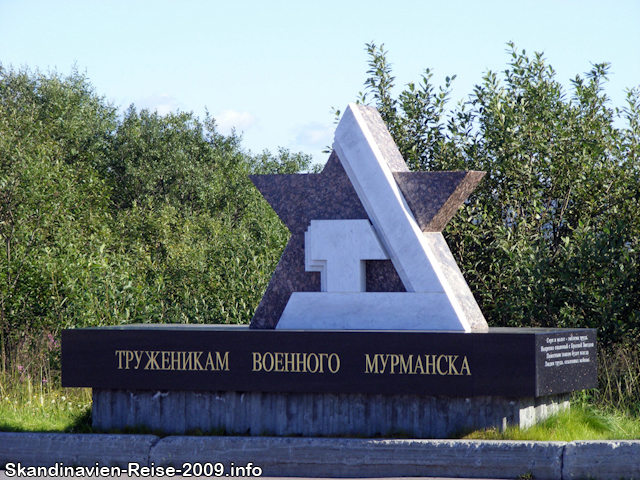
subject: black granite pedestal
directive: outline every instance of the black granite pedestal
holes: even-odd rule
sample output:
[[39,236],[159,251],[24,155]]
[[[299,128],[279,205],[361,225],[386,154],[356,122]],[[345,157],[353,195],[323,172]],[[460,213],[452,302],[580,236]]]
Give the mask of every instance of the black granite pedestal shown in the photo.
[[465,429],[514,426],[526,427],[568,406],[568,392],[596,387],[596,332],[584,329],[516,329],[494,328],[484,333],[401,331],[294,331],[249,329],[245,326],[133,325],[64,331],[62,343],[63,387],[92,387],[94,391],[93,426],[103,430],[140,426],[172,433],[183,433],[195,430],[256,435],[386,435],[401,433],[418,438],[445,437]]

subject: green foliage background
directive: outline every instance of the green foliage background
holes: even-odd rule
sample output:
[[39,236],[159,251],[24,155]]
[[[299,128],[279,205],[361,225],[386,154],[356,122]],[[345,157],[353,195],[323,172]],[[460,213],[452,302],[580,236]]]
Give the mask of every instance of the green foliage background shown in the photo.
[[410,83],[396,96],[392,69],[382,46],[366,45],[370,60],[366,90],[358,100],[366,104],[371,97],[412,170],[486,170],[483,181],[443,232],[490,325],[495,326],[581,327],[597,328],[600,345],[606,348],[614,344],[638,342],[640,334],[639,240],[640,230],[640,87],[627,91],[627,105],[613,109],[603,89],[609,64],[596,64],[584,77],[575,76],[568,93],[555,78],[555,72],[539,52],[530,57],[509,43],[510,62],[501,76],[490,70],[469,98],[449,110],[447,105],[454,77],[446,77],[444,85],[437,90],[431,82],[432,73],[426,69],[419,83]]
[[133,322],[248,323],[286,243],[289,234],[246,176],[251,173],[293,173],[309,167],[311,157],[282,150],[277,154],[254,155],[243,150],[240,137],[219,135],[212,117],[201,121],[187,113],[174,113],[164,116],[131,107],[122,114],[97,94],[84,76],[74,72],[70,76],[0,68],[0,342],[3,371],[12,358],[24,368],[48,351],[57,359],[58,333],[63,328],[119,324]]
[[[46,357],[57,361],[59,331],[63,328],[142,322],[248,323],[288,238],[288,232],[246,177],[251,173],[294,173],[310,169],[310,157],[285,151],[255,155],[242,149],[240,136],[218,134],[213,118],[201,120],[186,112],[162,116],[132,107],[121,113],[95,92],[86,77],[73,71],[69,76],[0,68],[0,343],[3,371],[13,365],[40,366]],[[487,175],[444,233],[491,326],[574,326],[598,328],[601,345],[634,343],[640,338],[639,250],[640,208],[640,88],[630,89],[625,107],[613,109],[604,93],[608,64],[595,65],[584,77],[576,76],[567,92],[541,54],[527,55],[510,45],[510,63],[501,75],[489,71],[468,99],[449,109],[452,76],[436,89],[429,70],[398,93],[384,48],[369,43],[369,71],[362,103],[372,98],[412,170],[485,170]]]

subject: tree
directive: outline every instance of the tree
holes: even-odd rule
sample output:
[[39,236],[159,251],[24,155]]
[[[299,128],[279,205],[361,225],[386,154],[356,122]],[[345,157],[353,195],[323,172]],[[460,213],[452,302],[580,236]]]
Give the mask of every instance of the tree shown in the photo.
[[144,110],[138,112],[134,106],[121,113],[96,93],[87,79],[76,71],[65,77],[58,74],[6,69],[0,65],[0,334],[0,350],[3,371],[16,355],[37,359],[63,328],[142,322],[185,322],[242,323],[250,320],[287,240],[288,232],[246,176],[251,173],[292,173],[310,168],[310,157],[286,151],[255,155],[242,149],[240,136],[218,134],[213,117],[201,121],[189,113],[174,113],[164,116]]
[[446,110],[453,78],[449,76],[437,91],[431,83],[432,73],[426,69],[419,84],[410,83],[395,99],[393,95],[394,80],[385,50],[372,43],[366,46],[370,58],[366,94],[359,99],[364,103],[370,94],[411,170],[484,170],[488,174],[444,233],[491,326],[578,326],[598,328],[604,344],[626,338],[637,338],[640,333],[640,297],[636,280],[639,272],[638,237],[640,230],[640,89],[629,90],[626,107],[612,110],[603,89],[609,64],[595,64],[585,77],[577,76],[572,81],[572,92],[569,96],[540,52],[531,58],[509,43],[510,61],[502,79],[489,70],[467,101],[461,102],[452,110]]
[[0,346],[3,370],[11,346],[21,345],[27,348],[33,343],[32,333],[42,334],[52,322],[66,323],[64,314],[68,305],[61,279],[72,276],[77,264],[74,260],[85,253],[98,232],[94,219],[106,207],[106,185],[92,167],[105,154],[107,141],[115,125],[115,110],[94,94],[82,76],[74,72],[65,79],[54,73],[48,77],[37,72],[5,70],[0,64],[0,238],[2,242],[0,253]]

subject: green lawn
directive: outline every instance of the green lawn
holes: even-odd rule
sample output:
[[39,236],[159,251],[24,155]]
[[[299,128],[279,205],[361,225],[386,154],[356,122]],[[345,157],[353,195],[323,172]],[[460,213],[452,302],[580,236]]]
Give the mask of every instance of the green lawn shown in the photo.
[[474,431],[462,438],[469,439],[502,440],[570,441],[579,440],[635,440],[640,439],[640,418],[630,416],[620,413],[601,413],[587,406],[573,405],[570,410],[552,416],[545,421],[528,429],[508,428],[503,432],[496,429]]
[[79,433],[90,432],[91,394],[91,389],[71,389],[36,387],[27,382],[7,389],[0,384],[0,431],[58,432]]

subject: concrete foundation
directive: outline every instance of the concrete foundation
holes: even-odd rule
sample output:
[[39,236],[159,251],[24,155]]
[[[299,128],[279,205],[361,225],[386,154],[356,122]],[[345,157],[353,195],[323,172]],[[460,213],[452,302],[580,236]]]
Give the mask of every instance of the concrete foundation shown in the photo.
[[466,430],[515,426],[526,428],[557,412],[569,408],[569,394],[533,398],[420,396],[413,395],[331,394],[241,392],[153,391],[93,389],[93,427],[100,431],[122,430],[126,427],[143,427],[167,433],[192,433],[196,431],[241,435],[362,436],[370,437],[396,434],[413,438],[448,438]]

